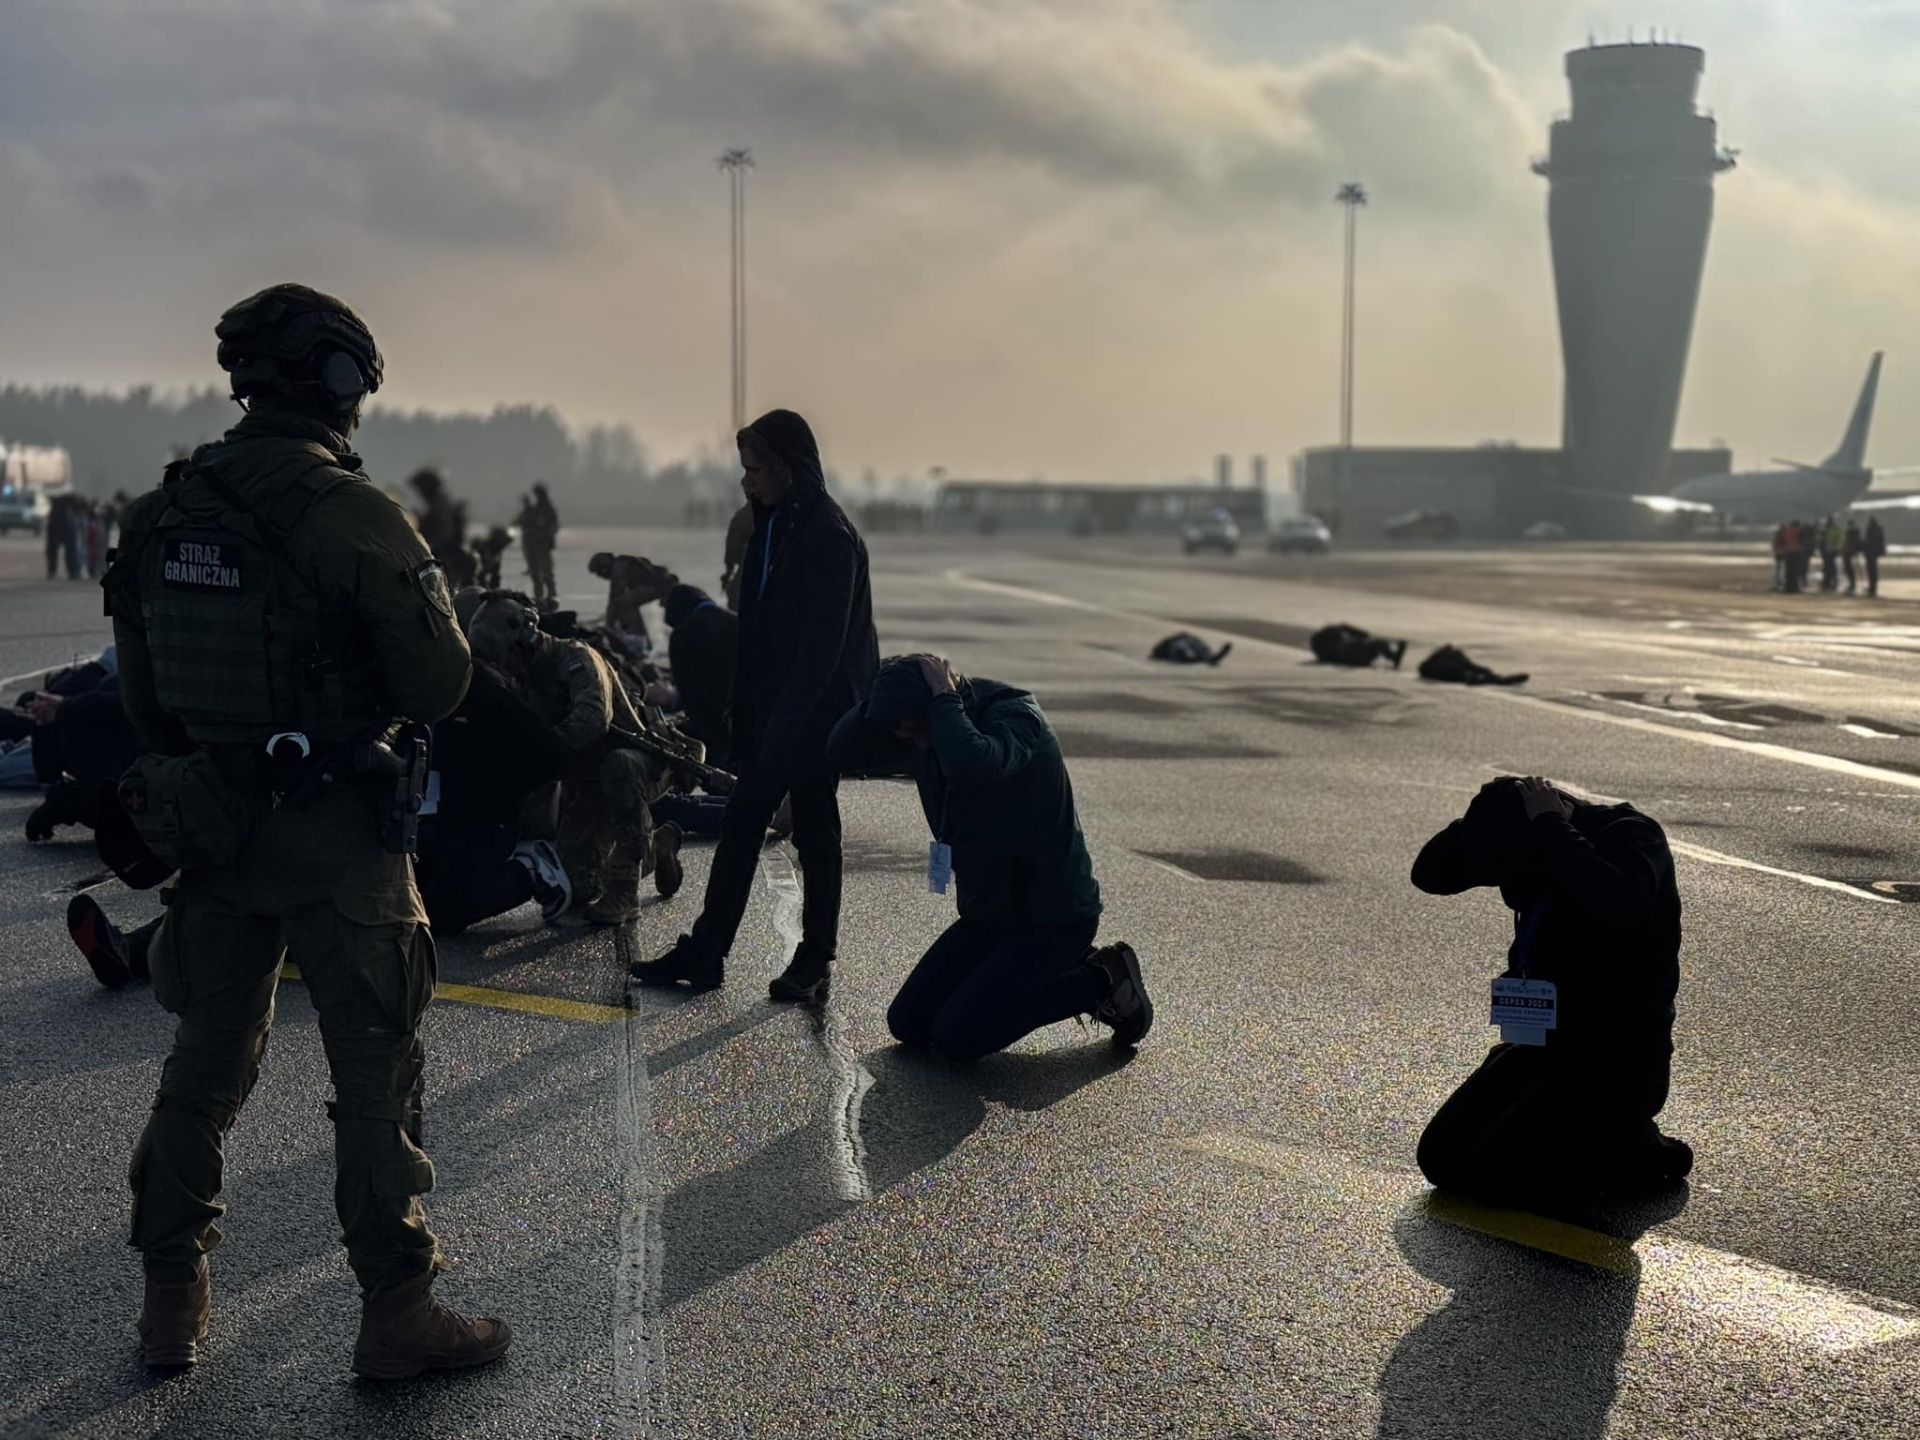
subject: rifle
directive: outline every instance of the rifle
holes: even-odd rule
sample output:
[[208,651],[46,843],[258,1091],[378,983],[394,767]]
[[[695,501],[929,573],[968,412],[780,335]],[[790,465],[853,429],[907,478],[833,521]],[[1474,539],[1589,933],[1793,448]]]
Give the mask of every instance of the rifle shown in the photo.
[[636,732],[613,726],[608,732],[608,740],[617,747],[653,755],[697,783],[710,794],[722,796],[730,795],[735,787],[735,777],[694,758],[684,750],[650,732]]

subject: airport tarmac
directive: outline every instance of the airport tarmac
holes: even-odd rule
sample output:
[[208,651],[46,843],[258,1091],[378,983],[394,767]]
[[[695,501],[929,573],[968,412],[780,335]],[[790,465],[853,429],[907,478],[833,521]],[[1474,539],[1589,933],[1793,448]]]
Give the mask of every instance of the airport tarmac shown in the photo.
[[[690,849],[687,891],[620,933],[546,929],[526,910],[444,943],[428,1032],[428,1130],[449,1300],[514,1322],[514,1351],[492,1370],[382,1388],[346,1374],[357,1303],[333,1218],[324,1066],[305,993],[288,982],[262,1080],[232,1137],[210,1359],[184,1380],[154,1384],[136,1366],[137,1257],[125,1247],[126,1169],[171,1027],[145,990],[102,993],[64,936],[64,904],[80,888],[132,921],[157,905],[119,888],[76,832],[36,848],[19,839],[28,797],[0,797],[0,1210],[0,1433],[8,1436],[1383,1437],[1911,1437],[1920,1378],[1920,1019],[1909,903],[1920,898],[1920,567],[1896,557],[1883,602],[1765,594],[1766,561],[1701,547],[1581,547],[1184,561],[1167,546],[937,540],[870,536],[883,651],[938,649],[964,670],[1033,687],[1061,734],[1108,908],[1105,933],[1140,950],[1159,1013],[1146,1045],[1123,1064],[1098,1030],[1064,1023],[970,1069],[925,1064],[892,1047],[882,1018],[893,987],[950,914],[923,884],[926,833],[910,788],[888,781],[844,786],[848,879],[841,961],[824,1011],[774,1007],[764,992],[792,918],[791,862],[775,847],[723,991],[695,998],[626,990],[624,959],[659,953],[695,915],[707,854]],[[1699,1153],[1691,1187],[1658,1207],[1551,1222],[1446,1200],[1424,1187],[1411,1158],[1423,1122],[1491,1042],[1484,1009],[1510,930],[1496,897],[1423,897],[1406,880],[1417,847],[1495,773],[1541,773],[1591,796],[1628,798],[1668,827],[1687,913],[1673,1096],[1661,1123]],[[31,542],[0,541],[0,689],[11,699],[39,669],[97,649],[108,633],[92,586],[38,580]],[[562,537],[562,591],[590,609],[589,552],[630,544],[712,586],[719,533],[571,532]],[[1403,672],[1313,666],[1305,637],[1335,619],[1415,642]],[[1533,679],[1515,692],[1427,685],[1413,664],[1442,641]],[[1145,652],[1174,627],[1236,644],[1220,669],[1158,667]]]

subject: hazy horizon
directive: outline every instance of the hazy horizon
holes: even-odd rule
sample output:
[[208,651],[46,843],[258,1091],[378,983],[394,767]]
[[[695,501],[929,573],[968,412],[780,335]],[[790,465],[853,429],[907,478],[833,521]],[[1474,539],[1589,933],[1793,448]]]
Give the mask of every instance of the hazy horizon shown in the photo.
[[1563,50],[1660,26],[1708,52],[1702,97],[1742,162],[1722,180],[1676,444],[1731,443],[1743,464],[1831,449],[1873,349],[1888,350],[1886,385],[1868,459],[1882,468],[1920,462],[1920,429],[1899,338],[1920,311],[1911,238],[1920,201],[1916,100],[1898,76],[1920,9],[1883,0],[1699,1],[1665,16],[1611,5],[1452,0],[1353,7],[1249,0],[632,0],[163,0],[28,0],[12,9],[0,69],[0,381],[178,389],[216,384],[210,327],[221,308],[260,285],[294,277],[340,293],[366,315],[390,361],[385,406],[450,411],[551,404],[574,426],[626,424],[658,460],[716,450],[726,436],[726,188],[712,161],[726,143],[750,144],[750,408],[789,404],[811,415],[836,470],[1144,481],[1206,475],[1215,452],[1266,454],[1277,477],[1290,453],[1335,437],[1340,181],[1363,180],[1356,438],[1363,443],[1558,442],[1560,366],[1541,182],[1527,171],[1565,97]]

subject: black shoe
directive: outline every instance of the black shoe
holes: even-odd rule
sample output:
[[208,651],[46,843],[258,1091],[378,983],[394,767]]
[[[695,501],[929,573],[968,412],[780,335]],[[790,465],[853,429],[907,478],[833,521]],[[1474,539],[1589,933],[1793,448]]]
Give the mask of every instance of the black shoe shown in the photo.
[[88,961],[99,983],[109,989],[122,988],[134,975],[127,945],[120,931],[109,921],[101,907],[88,894],[74,896],[67,910],[67,925],[73,941]]
[[810,948],[803,942],[797,949],[786,969],[769,983],[769,996],[776,1001],[799,1003],[824,1002],[829,992],[832,956]]
[[1101,971],[1111,983],[1111,990],[1094,1013],[1094,1019],[1113,1027],[1112,1043],[1117,1048],[1130,1049],[1136,1047],[1149,1031],[1153,1018],[1153,1006],[1146,990],[1137,955],[1129,944],[1116,944],[1092,951],[1087,962]]
[[724,983],[723,961],[709,956],[688,936],[683,935],[666,954],[653,961],[633,963],[630,967],[631,977],[642,985],[665,987],[682,984],[695,991],[706,991],[718,988]]
[[1401,668],[1408,646],[1409,642],[1402,640],[1395,643],[1390,653],[1391,666],[1397,671]]
[[683,835],[681,828],[675,823],[668,822],[656,827],[653,833],[654,861],[654,878],[656,891],[664,899],[670,899],[681,889],[684,881],[684,872],[679,856]]
[[1233,649],[1233,642],[1226,642],[1211,654],[1207,662],[1212,667],[1217,667],[1226,659]]

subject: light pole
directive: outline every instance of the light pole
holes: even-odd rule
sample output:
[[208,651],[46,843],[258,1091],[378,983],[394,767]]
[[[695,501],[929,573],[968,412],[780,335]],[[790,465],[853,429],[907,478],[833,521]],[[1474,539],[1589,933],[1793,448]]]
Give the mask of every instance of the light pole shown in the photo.
[[1348,182],[1342,185],[1335,198],[1345,209],[1343,311],[1340,411],[1340,438],[1343,476],[1352,446],[1355,319],[1355,274],[1357,210],[1367,204],[1367,195],[1361,182]]
[[716,162],[728,176],[730,195],[730,308],[732,376],[730,404],[733,431],[736,435],[746,424],[746,400],[747,316],[745,286],[746,250],[746,174],[755,167],[751,153],[746,147],[728,147]]

